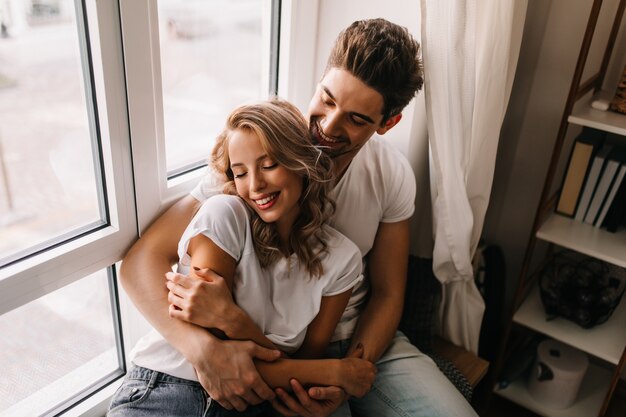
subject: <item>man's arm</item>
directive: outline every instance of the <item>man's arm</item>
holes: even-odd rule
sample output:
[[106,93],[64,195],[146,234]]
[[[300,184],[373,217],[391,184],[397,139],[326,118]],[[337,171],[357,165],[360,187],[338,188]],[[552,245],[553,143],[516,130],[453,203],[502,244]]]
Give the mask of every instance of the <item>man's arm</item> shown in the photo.
[[279,356],[279,352],[262,348],[251,342],[220,341],[203,328],[169,317],[165,274],[177,260],[177,245],[186,227],[201,204],[191,196],[186,196],[176,203],[157,219],[144,234],[131,248],[124,259],[120,271],[120,279],[124,288],[137,308],[163,337],[192,363],[202,384],[214,399],[228,409],[235,408],[241,411],[249,404],[255,404],[274,397],[274,393],[261,378],[255,368],[252,359],[273,360]]
[[193,326],[186,324],[181,326],[178,321],[170,319],[168,313],[167,290],[165,286],[165,275],[178,260],[177,251],[178,242],[182,234],[200,205],[198,201],[190,196],[186,196],[177,202],[157,219],[131,248],[125,256],[120,269],[120,280],[126,292],[130,297],[134,304],[155,329],[178,349],[177,342],[181,340],[178,336],[187,332],[194,333]]
[[369,300],[359,319],[355,333],[352,337],[350,351],[354,350],[359,343],[365,348],[363,358],[375,363],[386,350],[394,336],[402,315],[408,263],[409,243],[409,219],[394,223],[380,223],[373,247],[369,254],[368,261],[368,274],[371,287]]

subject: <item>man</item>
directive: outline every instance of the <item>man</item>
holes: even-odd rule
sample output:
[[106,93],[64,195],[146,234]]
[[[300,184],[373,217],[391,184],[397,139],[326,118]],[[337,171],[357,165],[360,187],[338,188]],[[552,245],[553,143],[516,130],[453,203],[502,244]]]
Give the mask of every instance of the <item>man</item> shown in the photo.
[[[331,53],[324,75],[309,106],[311,139],[334,159],[336,180],[334,193],[338,208],[331,224],[357,244],[366,262],[367,280],[355,290],[335,332],[329,355],[341,356],[354,354],[358,347],[364,358],[377,364],[378,374],[373,389],[362,399],[350,399],[350,406],[365,416],[407,415],[414,416],[458,416],[475,415],[474,411],[428,357],[420,352],[396,329],[402,313],[409,242],[409,220],[414,211],[415,179],[408,162],[394,149],[374,134],[383,135],[400,121],[402,110],[421,88],[423,81],[418,44],[405,29],[382,19],[354,22],[340,34]],[[254,368],[254,360],[274,361],[279,354],[248,341],[219,340],[204,329],[183,321],[170,319],[163,276],[176,261],[176,245],[181,234],[202,201],[214,194],[214,179],[208,177],[189,196],[185,197],[161,216],[127,254],[121,269],[122,283],[136,305],[156,329],[194,365],[199,380],[211,397],[228,409],[244,410],[248,405],[271,399],[276,409],[286,415],[306,415],[325,416],[339,408],[334,415],[351,415],[342,391],[336,387],[313,387],[306,392],[297,381],[293,381],[294,398],[278,388],[279,402]],[[211,309],[216,318],[216,327],[232,325],[228,320],[229,300],[216,294]],[[217,286],[175,275],[168,284],[185,288],[204,285],[206,293],[219,289],[220,278],[208,273]]]

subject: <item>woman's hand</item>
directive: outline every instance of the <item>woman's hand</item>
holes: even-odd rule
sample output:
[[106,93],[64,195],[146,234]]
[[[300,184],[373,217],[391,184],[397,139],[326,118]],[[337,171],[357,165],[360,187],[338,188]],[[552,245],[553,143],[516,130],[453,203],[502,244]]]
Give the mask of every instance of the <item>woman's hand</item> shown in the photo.
[[234,302],[230,291],[224,279],[209,269],[194,270],[194,273],[198,278],[170,272],[166,274],[167,281],[169,308],[169,316],[207,328],[217,328],[228,334],[233,325],[232,321],[239,309]]

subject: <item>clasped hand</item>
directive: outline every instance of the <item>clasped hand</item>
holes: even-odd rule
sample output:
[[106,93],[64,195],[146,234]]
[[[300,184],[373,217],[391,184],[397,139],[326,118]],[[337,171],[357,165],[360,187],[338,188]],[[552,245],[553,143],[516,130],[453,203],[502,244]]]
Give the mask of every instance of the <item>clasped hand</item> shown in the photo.
[[170,317],[193,323],[205,328],[216,328],[228,333],[228,329],[233,316],[232,312],[238,308],[234,302],[230,291],[224,279],[209,269],[195,270],[195,273],[200,279],[170,272],[166,274],[168,292],[169,312]]
[[[277,389],[276,393],[282,401],[278,402],[275,398],[274,394],[259,375],[253,363],[254,358],[266,361],[272,361],[280,357],[280,352],[262,347],[252,342],[238,341],[215,341],[210,352],[199,352],[196,359],[192,361],[200,382],[211,397],[227,409],[245,410],[249,404],[258,404],[265,400],[271,400],[275,409],[287,416],[299,415],[320,417],[329,415],[341,405],[348,397],[345,391],[338,387],[315,387],[307,391],[295,380],[291,381],[295,396],[291,396],[283,390]],[[217,274],[207,269],[193,271],[201,279],[174,273],[166,273],[170,317],[195,324],[202,327],[219,329],[228,335],[232,326],[233,313],[238,308],[224,279]]]

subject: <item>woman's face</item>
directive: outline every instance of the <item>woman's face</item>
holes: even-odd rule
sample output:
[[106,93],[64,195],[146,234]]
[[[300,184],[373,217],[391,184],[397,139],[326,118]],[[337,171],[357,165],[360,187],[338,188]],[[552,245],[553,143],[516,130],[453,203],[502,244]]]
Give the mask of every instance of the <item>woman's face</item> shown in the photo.
[[302,178],[272,160],[262,147],[261,142],[255,133],[247,130],[237,130],[229,137],[228,150],[231,169],[234,175],[234,180],[237,192],[258,214],[264,222],[271,223],[276,222],[280,234],[289,233],[293,224],[299,213],[299,207],[298,202],[302,192]]

